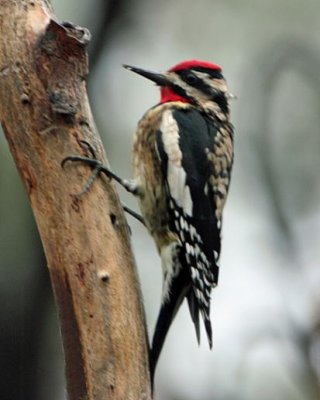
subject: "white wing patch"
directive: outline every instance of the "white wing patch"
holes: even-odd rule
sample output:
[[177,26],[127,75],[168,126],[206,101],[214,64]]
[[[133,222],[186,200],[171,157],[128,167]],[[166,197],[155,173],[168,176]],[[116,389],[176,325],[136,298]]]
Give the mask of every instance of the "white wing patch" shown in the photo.
[[162,139],[165,151],[168,157],[169,161],[177,166],[181,166],[182,157],[182,153],[180,149],[179,142],[179,127],[170,110],[165,110],[163,114],[161,122],[160,129],[162,133]]
[[178,206],[182,208],[186,215],[192,216],[192,211],[193,205],[189,186],[186,183],[186,173],[182,166],[178,167],[174,164],[168,160],[167,179],[171,196],[174,199]]
[[193,206],[190,189],[186,183],[186,173],[182,166],[182,153],[179,144],[179,127],[170,110],[166,110],[163,115],[160,127],[164,149],[168,157],[167,176],[167,180],[171,196],[187,215],[192,216],[192,210]]

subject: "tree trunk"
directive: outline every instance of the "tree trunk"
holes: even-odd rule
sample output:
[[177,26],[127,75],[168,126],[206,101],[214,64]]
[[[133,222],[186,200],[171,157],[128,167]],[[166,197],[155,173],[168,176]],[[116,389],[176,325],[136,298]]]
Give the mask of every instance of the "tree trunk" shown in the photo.
[[59,313],[66,363],[67,388],[70,400],[137,399],[151,399],[148,365],[148,348],[141,294],[129,241],[127,224],[112,182],[102,177],[98,178],[89,192],[79,197],[74,194],[80,191],[91,172],[90,167],[79,164],[66,164],[65,169],[60,168],[62,159],[71,154],[88,154],[82,140],[89,142],[94,148],[102,162],[107,162],[91,113],[86,91],[86,78],[88,71],[86,47],[89,37],[88,30],[68,24],[61,25],[55,19],[49,3],[45,0],[0,0],[0,119],[13,156],[26,188],[41,237],[46,256]]

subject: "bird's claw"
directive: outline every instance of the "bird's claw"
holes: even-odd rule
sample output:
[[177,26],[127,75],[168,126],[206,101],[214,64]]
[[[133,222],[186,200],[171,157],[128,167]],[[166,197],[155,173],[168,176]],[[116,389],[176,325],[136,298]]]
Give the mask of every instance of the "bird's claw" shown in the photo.
[[73,162],[83,162],[95,168],[98,167],[102,166],[102,163],[98,160],[97,159],[84,156],[72,155],[71,155],[64,158],[61,163],[61,165],[64,169],[65,164],[70,161]]
[[108,170],[101,161],[97,159],[96,152],[90,143],[84,140],[81,140],[80,143],[85,146],[86,150],[88,150],[91,156],[92,157],[77,155],[71,155],[64,158],[61,162],[62,169],[67,162],[82,162],[92,167],[93,170],[84,187],[79,193],[75,193],[74,195],[79,197],[88,192],[100,172],[104,172],[108,177],[110,179],[113,177],[108,174]]

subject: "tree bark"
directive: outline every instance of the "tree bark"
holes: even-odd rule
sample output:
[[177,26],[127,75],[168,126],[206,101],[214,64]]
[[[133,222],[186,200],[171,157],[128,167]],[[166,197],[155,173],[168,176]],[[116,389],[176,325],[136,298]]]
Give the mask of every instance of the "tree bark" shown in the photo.
[[80,197],[73,194],[80,191],[91,172],[90,167],[80,164],[67,164],[63,170],[61,164],[62,159],[71,154],[87,154],[86,148],[80,141],[84,140],[92,144],[102,162],[107,163],[100,139],[96,131],[86,92],[86,78],[88,71],[86,47],[89,37],[88,30],[68,24],[61,25],[55,19],[49,3],[44,0],[0,0],[0,119],[11,151],[27,191],[44,247],[59,313],[66,365],[67,388],[70,400],[135,399],[151,399],[148,365],[148,348],[141,294],[129,241],[127,224],[112,182],[102,177],[98,178],[89,192]]

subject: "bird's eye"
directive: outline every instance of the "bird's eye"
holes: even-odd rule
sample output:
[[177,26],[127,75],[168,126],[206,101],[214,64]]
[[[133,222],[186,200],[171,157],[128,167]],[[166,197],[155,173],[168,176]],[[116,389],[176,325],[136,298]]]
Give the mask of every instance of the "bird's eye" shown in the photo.
[[198,79],[194,74],[190,73],[186,76],[186,79],[187,83],[192,85],[196,83],[197,83]]

